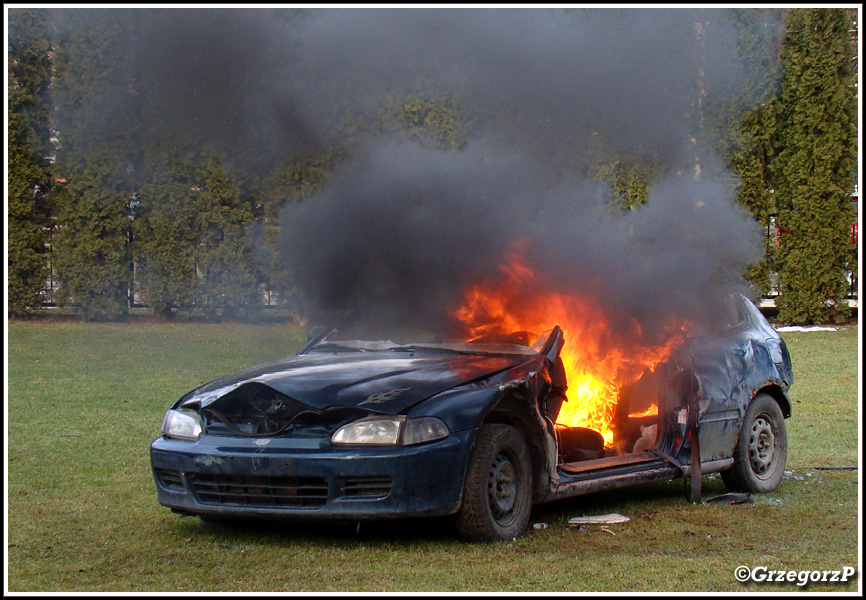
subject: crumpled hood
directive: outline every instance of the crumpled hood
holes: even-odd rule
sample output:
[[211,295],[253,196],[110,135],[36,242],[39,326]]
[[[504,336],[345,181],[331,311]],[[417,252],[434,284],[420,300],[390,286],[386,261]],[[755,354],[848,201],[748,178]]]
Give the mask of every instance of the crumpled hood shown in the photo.
[[314,408],[320,409],[335,405],[356,407],[374,412],[389,414],[397,413],[431,396],[466,382],[482,378],[526,361],[532,357],[502,355],[492,356],[423,351],[415,352],[390,351],[386,352],[326,352],[297,355],[241,371],[210,382],[185,395],[178,403],[200,402],[203,407],[242,385],[254,382],[261,383]]

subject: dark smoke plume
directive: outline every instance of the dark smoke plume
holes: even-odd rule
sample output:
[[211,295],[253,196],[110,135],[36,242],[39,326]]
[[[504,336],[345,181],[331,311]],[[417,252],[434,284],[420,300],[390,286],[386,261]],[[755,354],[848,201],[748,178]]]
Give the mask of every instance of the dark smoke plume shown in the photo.
[[337,314],[370,302],[385,316],[394,334],[412,325],[439,332],[448,328],[451,315],[469,285],[495,273],[511,250],[525,244],[528,263],[540,273],[539,288],[562,293],[578,293],[599,299],[615,324],[636,318],[648,340],[663,334],[672,317],[707,323],[717,308],[716,302],[737,282],[737,268],[757,258],[757,229],[744,210],[734,207],[722,185],[676,179],[654,186],[647,206],[618,218],[611,214],[599,190],[572,180],[563,182],[525,155],[497,153],[484,143],[473,144],[461,153],[443,153],[400,142],[388,142],[338,169],[320,195],[283,211],[283,249],[301,283],[320,310]]
[[[402,94],[420,94],[424,88],[456,90],[473,113],[476,135],[464,151],[449,153],[427,150],[391,140],[370,142],[366,152],[336,170],[320,195],[282,212],[285,256],[318,309],[341,310],[371,301],[398,327],[421,323],[436,331],[445,328],[467,285],[495,271],[517,239],[528,241],[527,258],[541,271],[550,289],[599,297],[615,323],[635,317],[647,338],[659,334],[672,317],[705,322],[714,314],[717,301],[738,282],[738,270],[758,257],[757,228],[722,185],[693,180],[694,162],[709,166],[713,158],[694,143],[699,81],[718,96],[735,85],[738,74],[733,53],[733,33],[720,11],[596,11],[577,20],[556,12],[516,10],[334,11],[318,15],[309,23],[303,45],[304,73],[328,73],[326,87],[308,86],[312,106],[365,108]],[[653,186],[647,207],[618,218],[606,208],[604,194],[580,178],[580,172],[558,170],[562,157],[596,143],[615,153],[651,153],[675,174]],[[713,34],[697,35],[697,19],[711,19]],[[340,118],[338,112],[311,112],[312,117]]]
[[[151,99],[141,118],[159,124],[167,144],[178,134],[218,144],[247,170],[255,170],[257,158],[269,164],[315,153],[339,127],[410,99],[456,98],[470,125],[469,145],[458,151],[426,149],[396,139],[362,138],[326,181],[321,193],[282,211],[280,251],[315,312],[340,313],[373,302],[392,324],[442,329],[468,283],[493,272],[516,241],[524,240],[528,258],[553,289],[593,294],[610,312],[611,320],[635,317],[648,337],[672,317],[706,321],[715,300],[738,284],[737,272],[759,257],[757,229],[724,186],[693,178],[698,164],[705,174],[713,160],[701,134],[702,101],[710,97],[719,105],[734,93],[743,74],[733,49],[737,35],[722,9],[580,9],[576,11],[521,9],[408,8],[404,9],[316,9],[277,19],[275,10],[195,9],[146,11],[132,51],[137,70],[136,97]],[[649,158],[670,175],[653,185],[647,206],[618,217],[607,208],[604,190],[586,180],[590,172],[581,157],[592,154]]]
[[[148,11],[147,26],[138,39],[133,53],[140,86],[147,90],[157,90],[149,118],[159,119],[168,140],[172,132],[183,131],[189,139],[213,142],[223,150],[239,142],[258,145],[258,153],[278,153],[282,159],[316,150],[320,144],[320,134],[286,88],[293,74],[288,70],[296,61],[289,25],[278,21],[264,11],[252,9],[160,9]],[[242,157],[228,153],[246,169],[251,157]]]
[[[473,109],[476,124],[489,137],[539,153],[568,151],[582,138],[598,136],[618,151],[634,152],[641,148],[672,158],[681,153],[687,133],[684,115],[695,112],[696,82],[702,69],[705,83],[717,96],[730,88],[738,75],[731,48],[735,34],[721,11],[679,10],[590,10],[574,16],[566,12],[518,9],[390,9],[317,11],[304,25],[298,46],[300,60],[296,90],[321,128],[344,111],[368,108],[405,95],[455,93]],[[709,33],[699,36],[695,27],[699,21],[710,22]]]

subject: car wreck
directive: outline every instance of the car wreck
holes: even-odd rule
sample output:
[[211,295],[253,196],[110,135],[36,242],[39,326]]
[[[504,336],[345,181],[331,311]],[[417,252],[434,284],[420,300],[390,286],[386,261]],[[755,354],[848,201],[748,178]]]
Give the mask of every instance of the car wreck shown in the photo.
[[723,327],[711,333],[690,336],[666,360],[621,389],[609,418],[609,438],[591,427],[562,425],[557,418],[568,400],[568,383],[561,354],[566,339],[559,325],[537,336],[524,332],[484,337],[463,343],[401,343],[336,339],[332,331],[318,331],[298,354],[217,379],[182,396],[165,414],[161,435],[151,445],[151,459],[159,503],[179,513],[210,519],[245,517],[360,521],[385,518],[454,515],[458,533],[467,540],[508,540],[525,532],[534,504],[649,482],[717,472],[732,491],[769,492],[778,486],[785,467],[787,451],[785,420],[792,412],[787,392],[793,381],[791,362],[785,343],[750,300],[739,294],[728,297],[729,316]]

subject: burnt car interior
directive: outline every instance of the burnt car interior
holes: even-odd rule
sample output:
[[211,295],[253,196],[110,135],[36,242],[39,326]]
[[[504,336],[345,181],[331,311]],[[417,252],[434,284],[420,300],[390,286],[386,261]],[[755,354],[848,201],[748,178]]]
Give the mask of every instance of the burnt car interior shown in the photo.
[[[668,447],[657,449],[669,453],[676,452],[687,440],[687,421],[688,399],[694,395],[695,383],[690,366],[671,361],[658,365],[655,370],[648,369],[634,382],[620,387],[616,406],[611,425],[614,435],[613,444],[605,445],[602,435],[597,431],[583,427],[568,427],[557,423],[558,414],[565,399],[564,392],[568,388],[561,360],[551,370],[551,390],[545,398],[542,412],[555,429],[560,463],[568,471],[568,464],[655,451],[663,437],[669,437]],[[748,323],[748,317],[740,303],[731,295],[725,299],[723,317],[719,326],[720,330],[735,330]],[[530,334],[522,332],[511,337],[512,343],[524,343]],[[720,334],[719,330],[703,334]]]
[[547,399],[545,412],[554,425],[559,451],[560,463],[569,463],[644,452],[655,447],[661,424],[658,407],[664,406],[663,377],[648,369],[636,383],[620,388],[620,393],[611,427],[614,433],[614,443],[606,447],[601,433],[587,427],[570,427],[555,423],[563,400],[553,401]]
[[[653,371],[648,369],[635,383],[621,387],[619,398],[611,425],[614,435],[614,443],[605,447],[603,436],[595,430],[582,427],[567,427],[559,424],[555,425],[558,443],[560,463],[564,464],[651,452],[656,448],[663,433],[673,433],[671,447],[662,449],[668,453],[682,446],[686,435],[686,405],[688,390],[688,379],[682,370],[672,380],[667,380],[665,364]],[[553,421],[555,423],[555,415],[548,413]]]

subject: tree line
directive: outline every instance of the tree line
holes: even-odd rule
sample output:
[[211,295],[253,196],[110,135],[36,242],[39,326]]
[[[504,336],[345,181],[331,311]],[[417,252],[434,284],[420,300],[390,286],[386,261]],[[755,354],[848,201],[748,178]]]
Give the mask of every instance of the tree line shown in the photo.
[[[474,125],[457,100],[444,92],[436,97],[401,97],[374,109],[372,114],[341,125],[299,156],[265,152],[257,132],[231,140],[232,156],[223,151],[227,140],[214,139],[191,113],[188,129],[177,133],[175,124],[146,118],[160,106],[145,92],[133,53],[141,28],[134,13],[64,13],[61,27],[44,8],[9,9],[8,84],[8,316],[25,317],[46,302],[46,282],[56,283],[51,301],[74,308],[86,320],[120,319],[138,298],[155,314],[169,318],[181,310],[215,318],[245,318],[261,310],[266,293],[289,303],[301,296],[273,246],[280,230],[279,209],[288,202],[301,202],[319,190],[329,173],[347,156],[354,140],[371,131],[400,135],[432,147],[457,151],[472,139]],[[730,17],[738,25],[738,58],[752,66],[736,95],[715,105],[710,98],[700,108],[700,133],[726,162],[738,199],[769,234],[765,257],[745,275],[760,293],[778,288],[779,320],[800,324],[834,322],[847,317],[848,272],[857,272],[856,245],[850,236],[856,219],[850,200],[856,179],[856,11],[827,8],[729,9]],[[609,185],[614,210],[626,211],[646,202],[648,188],[669,168],[649,152],[636,156],[586,145],[574,147],[568,157],[554,157]],[[271,9],[275,20],[305,19],[303,11]],[[85,118],[85,111],[96,111],[100,119]]]

